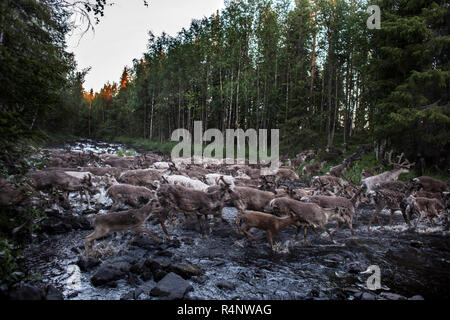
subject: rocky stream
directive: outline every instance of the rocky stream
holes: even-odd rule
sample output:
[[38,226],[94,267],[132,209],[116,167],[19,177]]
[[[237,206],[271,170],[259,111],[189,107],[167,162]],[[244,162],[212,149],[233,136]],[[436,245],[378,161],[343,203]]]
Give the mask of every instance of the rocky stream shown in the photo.
[[[134,233],[130,231],[112,233],[97,241],[95,254],[87,259],[84,255],[84,237],[92,232],[92,221],[95,215],[106,214],[111,206],[111,202],[102,191],[89,211],[86,203],[80,204],[79,193],[71,194],[72,210],[64,210],[56,205],[46,211],[47,218],[23,253],[20,267],[30,280],[12,293],[18,296],[29,294],[25,291],[42,284],[51,285],[57,296],[68,300],[171,299],[315,299],[361,300],[446,299],[450,298],[450,238],[446,226],[438,223],[432,228],[426,220],[421,222],[417,231],[407,228],[401,215],[395,215],[392,227],[388,227],[388,213],[382,216],[383,226],[375,225],[369,233],[366,226],[375,209],[369,205],[361,205],[357,210],[354,220],[355,237],[347,227],[339,228],[330,222],[330,229],[334,234],[335,243],[331,242],[326,232],[308,233],[308,243],[304,245],[302,237],[295,239],[295,227],[287,227],[276,236],[273,251],[268,245],[264,231],[253,229],[257,240],[249,240],[237,232],[234,220],[238,210],[230,207],[224,209],[224,220],[211,221],[211,229],[208,238],[201,238],[196,219],[179,215],[167,225],[173,240],[166,240],[160,226],[152,221],[145,223],[162,241],[156,242],[143,233],[131,243]],[[116,144],[83,141],[62,147],[67,150],[115,153],[124,147]],[[379,266],[381,289],[369,290],[367,280],[372,273],[364,273],[369,266]]]

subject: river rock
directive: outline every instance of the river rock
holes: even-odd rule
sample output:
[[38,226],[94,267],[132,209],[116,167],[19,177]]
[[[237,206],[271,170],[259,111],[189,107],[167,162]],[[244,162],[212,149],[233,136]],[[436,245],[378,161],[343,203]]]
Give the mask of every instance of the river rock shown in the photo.
[[361,294],[360,299],[361,300],[375,300],[376,298],[376,296],[374,294],[366,292],[365,292]]
[[101,261],[97,258],[93,257],[89,257],[87,258],[84,256],[80,256],[76,264],[79,266],[80,270],[85,272],[92,268],[97,266],[100,265]]
[[49,234],[64,234],[69,232],[73,229],[71,225],[60,220],[54,219],[47,219],[42,222],[40,228],[41,231],[46,233]]
[[231,282],[226,280],[223,280],[218,282],[217,281],[216,285],[219,289],[226,290],[234,290],[236,286],[235,284]]
[[64,300],[64,298],[62,292],[54,287],[53,285],[49,285],[45,287],[45,300]]
[[154,241],[152,238],[148,237],[138,236],[131,244],[131,245],[139,247],[143,249],[149,250],[153,250],[160,247],[159,246],[160,244]]
[[193,264],[189,263],[184,263],[186,264],[180,264],[172,265],[170,268],[171,271],[179,275],[185,279],[189,279],[194,276],[199,276],[203,274],[203,270],[197,266]]
[[45,292],[40,288],[29,285],[23,285],[21,286],[13,289],[9,294],[9,298],[12,300],[43,300],[45,296]]
[[169,268],[171,264],[171,260],[169,258],[162,256],[156,256],[158,257],[150,258],[145,261],[144,265],[150,269],[153,274],[155,281],[159,281],[167,275]]
[[150,292],[150,296],[164,297],[170,300],[183,299],[186,293],[192,290],[193,288],[188,281],[184,280],[183,278],[176,274],[171,272],[160,281],[157,284]]
[[101,266],[97,272],[93,275],[91,279],[91,283],[95,286],[100,286],[108,284],[110,286],[114,286],[114,285],[113,281],[118,280],[124,277],[126,271],[125,271],[119,267],[118,267],[111,265],[104,265],[106,266]]
[[365,271],[367,269],[358,261],[354,262],[351,262],[347,265],[348,273],[354,274],[358,274],[361,272]]
[[406,300],[406,297],[403,296],[398,294],[387,292],[381,292],[378,297],[382,299],[391,300]]

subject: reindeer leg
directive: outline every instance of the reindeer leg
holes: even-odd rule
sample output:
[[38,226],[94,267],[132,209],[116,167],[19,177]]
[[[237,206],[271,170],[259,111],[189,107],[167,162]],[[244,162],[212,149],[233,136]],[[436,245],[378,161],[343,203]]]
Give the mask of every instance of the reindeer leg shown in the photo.
[[390,228],[392,226],[393,216],[395,211],[394,209],[390,209],[390,215],[389,224]]
[[297,240],[298,238],[298,236],[300,232],[300,226],[297,226],[296,229],[296,233],[294,239]]
[[304,242],[303,240],[305,246],[307,243],[307,228],[305,225],[303,231],[304,229]]
[[201,214],[197,214],[198,224],[199,222],[200,231],[202,235],[202,238],[207,238],[207,237],[204,226],[202,222],[202,220],[206,220],[206,218]]
[[326,231],[330,238],[333,243],[335,242],[332,236],[332,234],[325,226],[321,226],[320,229]]
[[267,230],[267,238],[271,248],[272,250],[273,248],[272,232],[269,230]]
[[404,219],[408,226],[409,227],[410,227],[410,223],[409,214],[405,211],[404,213],[402,210],[402,215]]
[[160,213],[158,219],[159,222],[164,233],[169,241],[173,240],[172,239],[169,234],[165,225],[166,215]]
[[435,227],[435,224],[433,220],[434,217],[432,216],[428,216],[428,219],[430,223],[433,228]]
[[417,219],[415,223],[415,226],[414,226],[417,231],[418,222],[419,223],[424,217],[425,215],[421,210],[419,216]]
[[87,258],[89,254],[89,246],[93,247],[92,248],[93,251],[94,247],[94,241],[104,236],[107,232],[104,232],[106,231],[99,229],[95,229],[94,232],[85,237],[85,254]]
[[250,239],[254,239],[253,240],[256,238],[253,234],[252,235],[249,231],[250,228],[247,226],[245,226],[242,228],[239,229]]
[[379,226],[383,226],[382,225],[381,219],[379,215],[375,216],[377,217],[377,219]]
[[69,208],[70,210],[70,206],[69,195],[68,197],[69,192],[63,192],[63,197],[64,207],[67,207],[64,209]]
[[114,202],[110,210],[113,211],[117,211],[119,208],[119,204],[118,202]]
[[347,223],[350,229],[352,236],[355,236],[355,233],[353,229],[352,221],[353,220],[349,219],[348,218]]
[[375,218],[375,217],[378,213],[377,212],[373,214],[369,220],[368,227],[368,232],[370,232],[370,228],[372,223]]
[[88,205],[88,209],[89,209],[91,208],[89,195],[87,191],[88,190],[84,190],[84,193],[87,200]]

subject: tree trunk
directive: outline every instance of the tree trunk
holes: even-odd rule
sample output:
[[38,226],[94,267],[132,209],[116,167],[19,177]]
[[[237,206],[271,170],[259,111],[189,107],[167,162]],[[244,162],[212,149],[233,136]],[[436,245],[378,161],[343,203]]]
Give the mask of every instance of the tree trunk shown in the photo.
[[149,139],[152,140],[153,136],[153,124],[154,108],[154,92],[152,93],[152,97],[151,114],[150,124],[149,133]]

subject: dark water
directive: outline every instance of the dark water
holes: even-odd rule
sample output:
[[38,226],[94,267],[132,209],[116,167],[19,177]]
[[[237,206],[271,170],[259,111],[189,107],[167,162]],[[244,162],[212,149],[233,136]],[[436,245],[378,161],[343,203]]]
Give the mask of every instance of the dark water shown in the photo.
[[[96,255],[102,264],[81,272],[77,262],[84,249],[84,237],[93,231],[87,230],[74,230],[58,235],[39,234],[32,244],[25,250],[22,265],[28,275],[33,275],[42,282],[54,285],[63,292],[66,299],[116,299],[133,297],[139,299],[152,299],[148,292],[156,285],[155,272],[150,276],[140,269],[148,261],[156,261],[165,266],[156,272],[165,274],[172,265],[192,263],[203,272],[188,279],[194,289],[186,297],[196,299],[356,299],[365,291],[381,298],[380,292],[395,293],[408,298],[419,294],[426,299],[445,299],[450,297],[450,239],[448,231],[439,223],[432,229],[427,222],[420,223],[418,231],[408,230],[400,214],[394,217],[393,227],[387,227],[388,215],[382,216],[384,227],[375,226],[369,234],[367,224],[374,209],[369,207],[360,207],[357,211],[354,222],[356,236],[352,236],[348,228],[336,229],[336,225],[330,224],[336,243],[331,242],[326,233],[308,233],[308,244],[302,244],[302,232],[298,240],[294,239],[295,228],[289,227],[279,233],[275,239],[274,251],[269,248],[264,231],[252,230],[258,239],[250,240],[237,233],[234,221],[237,209],[225,207],[224,216],[227,222],[217,221],[211,226],[211,233],[207,239],[201,238],[195,220],[181,215],[168,225],[168,229],[174,240],[166,241],[160,227],[148,221],[147,226],[164,241],[156,243],[146,235],[142,235],[133,243],[128,243],[134,235],[131,231],[111,234],[103,239],[96,241]],[[91,282],[92,276],[104,265],[120,265],[126,270],[121,277],[106,286],[94,287]],[[382,288],[376,291],[368,290],[366,282],[370,274],[360,274],[373,264],[380,267]],[[110,205],[107,199],[96,204],[94,212],[105,213]],[[78,201],[74,196],[74,215],[83,215],[83,209],[77,210]],[[98,213],[88,215],[90,220]]]

